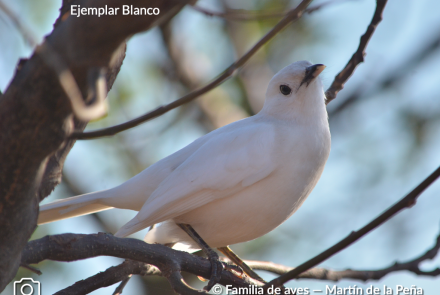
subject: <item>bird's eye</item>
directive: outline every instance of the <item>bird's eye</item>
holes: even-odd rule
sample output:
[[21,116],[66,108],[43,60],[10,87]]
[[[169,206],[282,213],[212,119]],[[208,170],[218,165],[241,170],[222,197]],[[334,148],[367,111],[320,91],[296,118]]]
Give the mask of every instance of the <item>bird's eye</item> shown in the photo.
[[289,86],[285,85],[280,85],[280,90],[282,94],[287,96],[288,95],[292,92],[291,88]]

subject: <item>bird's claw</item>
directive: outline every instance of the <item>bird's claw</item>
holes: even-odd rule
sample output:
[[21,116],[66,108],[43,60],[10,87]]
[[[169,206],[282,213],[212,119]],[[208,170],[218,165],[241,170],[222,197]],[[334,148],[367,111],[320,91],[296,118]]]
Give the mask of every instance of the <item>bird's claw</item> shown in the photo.
[[217,253],[213,252],[216,255],[210,255],[209,259],[211,263],[211,274],[210,279],[207,286],[203,287],[205,291],[209,292],[213,286],[220,282],[221,277],[223,269],[224,268],[222,263],[219,259]]
[[224,268],[228,271],[230,272],[239,278],[243,279],[246,275],[246,274],[240,266],[231,264],[225,264]]

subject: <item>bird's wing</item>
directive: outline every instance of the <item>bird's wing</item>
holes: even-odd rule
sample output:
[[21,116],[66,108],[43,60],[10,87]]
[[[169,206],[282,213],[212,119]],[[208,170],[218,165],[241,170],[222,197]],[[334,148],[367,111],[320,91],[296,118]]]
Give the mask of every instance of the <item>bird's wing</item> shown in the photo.
[[274,152],[275,130],[273,126],[261,123],[241,127],[235,130],[218,134],[203,145],[164,180],[145,203],[137,215],[128,223],[118,231],[117,236],[124,237],[153,224],[167,220],[183,214],[219,198],[226,197],[251,185],[268,176],[275,169]]

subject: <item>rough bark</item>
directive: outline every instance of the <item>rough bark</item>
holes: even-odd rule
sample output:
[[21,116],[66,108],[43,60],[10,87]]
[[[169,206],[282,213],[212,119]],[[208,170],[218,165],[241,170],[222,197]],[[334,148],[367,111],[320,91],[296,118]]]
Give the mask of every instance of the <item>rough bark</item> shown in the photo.
[[[21,258],[21,252],[36,226],[39,201],[48,195],[60,181],[60,173],[65,158],[75,141],[65,141],[75,128],[83,129],[86,123],[74,120],[69,100],[60,86],[56,73],[39,54],[34,54],[29,60],[21,62],[10,85],[0,99],[0,227],[0,292],[16,274]],[[119,0],[83,0],[79,1],[64,1],[61,11],[62,15],[58,21],[52,33],[44,41],[63,61],[71,71],[84,97],[87,92],[87,74],[91,68],[108,68],[109,83],[117,73],[118,61],[122,62],[121,48],[127,38],[138,32],[144,31],[157,24],[160,20],[178,12],[186,2],[177,0],[127,0],[123,2]],[[120,7],[124,4],[139,7],[156,7],[160,9],[159,16],[136,16],[119,14],[118,16],[85,16],[77,17],[69,16],[69,5],[73,3],[85,7]]]

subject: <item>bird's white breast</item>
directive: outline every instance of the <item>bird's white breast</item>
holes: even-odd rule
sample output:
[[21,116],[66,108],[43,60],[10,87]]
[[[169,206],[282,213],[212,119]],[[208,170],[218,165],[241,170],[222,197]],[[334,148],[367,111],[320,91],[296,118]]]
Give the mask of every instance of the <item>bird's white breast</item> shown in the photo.
[[[174,219],[175,223],[183,223],[190,224],[211,247],[219,247],[251,240],[268,233],[286,220],[299,208],[315,186],[322,172],[330,150],[330,136],[327,124],[316,124],[316,126],[290,126],[276,122],[275,137],[262,134],[263,138],[274,140],[272,154],[267,156],[272,158],[276,167],[273,173],[250,186],[244,188],[236,187],[230,188],[228,192],[220,192],[228,196],[216,200],[193,210]],[[186,239],[189,244],[193,242],[182,234],[179,239]],[[203,191],[199,194],[207,193]]]

